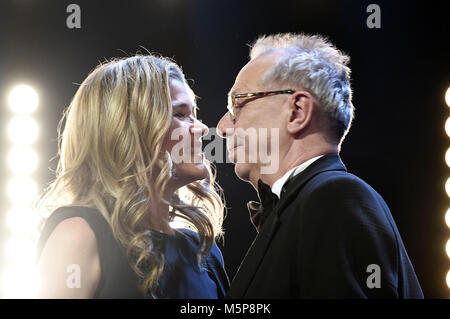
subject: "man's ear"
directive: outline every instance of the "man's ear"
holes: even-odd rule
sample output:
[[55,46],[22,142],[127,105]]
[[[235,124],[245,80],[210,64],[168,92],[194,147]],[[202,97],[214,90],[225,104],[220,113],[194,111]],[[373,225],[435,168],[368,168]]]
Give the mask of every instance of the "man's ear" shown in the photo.
[[290,134],[296,135],[303,131],[310,124],[312,120],[312,116],[315,106],[314,102],[315,100],[309,92],[305,91],[298,91],[291,95],[289,102],[289,119],[287,125],[287,129]]

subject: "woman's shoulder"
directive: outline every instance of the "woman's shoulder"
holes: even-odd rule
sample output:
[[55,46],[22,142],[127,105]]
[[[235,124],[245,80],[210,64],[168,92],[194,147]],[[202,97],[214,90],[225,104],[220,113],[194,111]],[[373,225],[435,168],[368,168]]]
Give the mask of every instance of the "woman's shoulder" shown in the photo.
[[90,207],[80,206],[64,206],[58,208],[54,211],[51,214],[46,221],[46,225],[60,222],[63,220],[74,217],[78,217],[83,219],[90,225],[94,226],[103,224],[107,223],[106,219],[103,216],[98,209]]
[[93,208],[76,206],[59,207],[47,218],[41,231],[37,249],[37,256],[38,258],[50,237],[50,236],[55,237],[62,241],[64,240],[71,241],[75,244],[90,246],[97,245],[97,242],[105,231],[109,227],[107,222],[98,210]]
[[97,247],[97,242],[95,234],[88,222],[84,219],[76,216],[67,218],[58,223],[50,233],[49,233],[45,242],[47,245],[43,244],[43,248],[49,245],[50,241],[53,243],[52,247],[61,247],[64,251],[79,252],[83,252],[96,251]]
[[53,233],[57,232],[63,237],[70,237],[76,239],[83,240],[84,238],[88,239],[91,238],[94,233],[89,223],[84,218],[77,216],[72,216],[74,217],[69,217],[62,220],[54,227]]
[[[101,278],[100,263],[96,236],[89,223],[84,218],[77,216],[66,216],[53,225],[51,231],[48,225],[43,238],[42,234],[38,254],[38,266],[40,277],[42,282],[38,287],[38,296],[45,298],[66,297],[71,298],[88,297],[92,297]],[[83,277],[84,287],[76,291],[71,290],[65,285],[67,278],[67,272],[72,271],[74,269],[83,270]],[[50,216],[51,221],[55,220],[55,217]]]

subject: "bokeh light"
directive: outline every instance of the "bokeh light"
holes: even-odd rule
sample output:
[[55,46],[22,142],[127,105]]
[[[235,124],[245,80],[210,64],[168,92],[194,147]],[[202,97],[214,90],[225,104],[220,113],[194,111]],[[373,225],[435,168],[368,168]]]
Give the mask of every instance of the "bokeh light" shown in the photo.
[[446,91],[445,96],[445,100],[448,106],[450,107],[450,86]]
[[446,282],[448,287],[450,288],[450,270],[449,270],[446,277]]
[[8,259],[10,266],[34,266],[35,250],[35,243],[33,239],[24,237],[15,237],[7,240],[5,250],[5,254]]
[[7,223],[10,229],[14,234],[26,236],[31,235],[37,238],[38,234],[38,227],[40,219],[37,213],[30,207],[26,207],[16,206],[11,209],[8,213],[7,218]]
[[445,161],[448,167],[450,167],[450,149],[449,147],[445,154]]
[[8,134],[11,141],[16,144],[29,144],[33,143],[36,139],[38,135],[38,126],[35,120],[27,116],[16,116],[11,119],[8,125]]
[[450,258],[450,239],[449,239],[446,244],[446,249],[445,247],[446,251],[446,252],[449,258]]
[[6,268],[2,271],[1,282],[1,286],[3,293],[3,297],[8,298],[14,298],[18,299],[27,298],[34,298],[35,289],[37,280],[37,272],[35,267],[24,266],[18,265],[10,266]]
[[450,117],[448,118],[447,119],[445,123],[445,130],[446,134],[450,137]]
[[8,194],[10,199],[16,203],[24,204],[32,202],[37,194],[37,185],[34,180],[27,176],[14,176],[8,184]]
[[450,197],[450,178],[448,178],[445,184],[445,189],[448,196]]
[[450,228],[450,208],[448,209],[447,210],[447,211],[445,215],[445,221],[448,227]]
[[11,170],[16,174],[30,174],[36,169],[38,161],[38,157],[34,149],[28,146],[16,146],[9,152],[8,156],[8,160]]
[[12,111],[17,114],[26,115],[33,113],[36,109],[38,105],[38,96],[35,90],[31,87],[27,85],[19,85],[14,87],[11,92],[9,96],[9,104]]

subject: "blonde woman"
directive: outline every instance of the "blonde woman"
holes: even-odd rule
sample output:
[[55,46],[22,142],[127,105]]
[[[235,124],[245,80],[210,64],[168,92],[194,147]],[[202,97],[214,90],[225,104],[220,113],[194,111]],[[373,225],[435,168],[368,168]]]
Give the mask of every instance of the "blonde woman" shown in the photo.
[[[100,64],[81,84],[58,127],[59,139],[59,161],[54,182],[47,189],[40,202],[40,209],[51,212],[43,227],[38,245],[38,271],[39,277],[36,294],[40,298],[222,298],[228,286],[228,279],[224,269],[223,259],[214,239],[221,235],[224,208],[208,162],[202,157],[201,138],[209,130],[196,117],[195,97],[179,67],[167,59],[154,56],[135,56]],[[176,229],[171,226],[174,218],[188,226]]]

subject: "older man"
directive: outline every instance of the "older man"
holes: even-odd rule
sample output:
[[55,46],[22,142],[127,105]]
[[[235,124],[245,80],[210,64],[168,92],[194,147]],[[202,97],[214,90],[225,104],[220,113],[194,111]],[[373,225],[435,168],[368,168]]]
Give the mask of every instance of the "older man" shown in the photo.
[[381,196],[363,180],[347,172],[338,154],[341,144],[349,129],[353,118],[353,106],[351,101],[350,70],[347,65],[349,58],[322,37],[299,34],[279,34],[259,38],[252,46],[249,63],[241,69],[229,94],[228,113],[223,116],[218,125],[218,133],[226,139],[230,158],[235,164],[235,171],[238,177],[251,183],[257,191],[262,204],[250,203],[251,217],[258,233],[234,279],[228,297],[236,298],[424,298],[420,286],[390,211]]

